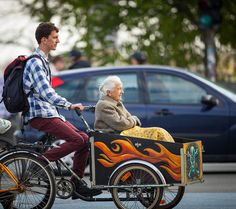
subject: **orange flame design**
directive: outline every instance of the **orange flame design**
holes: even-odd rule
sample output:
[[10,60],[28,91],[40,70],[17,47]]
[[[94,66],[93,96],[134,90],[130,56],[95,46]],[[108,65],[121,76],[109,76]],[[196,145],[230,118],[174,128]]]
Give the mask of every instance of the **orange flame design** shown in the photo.
[[133,145],[131,141],[127,140],[118,139],[111,142],[111,143],[115,146],[110,149],[105,143],[101,142],[95,142],[95,147],[99,148],[99,149],[104,153],[99,155],[103,158],[99,158],[98,161],[105,167],[112,167],[121,162],[124,161],[137,158],[141,160],[144,160],[149,162],[153,164],[160,163],[161,161],[161,163],[160,167],[166,170],[172,177],[174,179],[177,181],[181,181],[181,160],[179,155],[176,155],[172,153],[168,150],[162,145],[158,143],[154,143],[160,148],[160,152],[159,152],[151,148],[147,148],[143,150],[148,153],[146,155],[137,150],[135,146]]

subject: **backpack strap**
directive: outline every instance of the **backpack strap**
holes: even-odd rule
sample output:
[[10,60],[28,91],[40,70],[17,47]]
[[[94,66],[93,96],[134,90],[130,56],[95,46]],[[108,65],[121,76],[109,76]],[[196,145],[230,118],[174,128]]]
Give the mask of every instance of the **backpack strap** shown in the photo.
[[45,64],[45,63],[42,58],[42,57],[36,54],[33,54],[26,59],[28,60],[32,58],[37,58],[41,60],[44,68],[46,69],[50,69],[49,70],[49,74],[50,80],[51,83],[51,70],[49,65],[48,64],[48,68],[47,67]]
[[[47,66],[46,67],[45,63],[42,58],[42,57],[36,54],[33,54],[31,55],[28,57],[27,56],[27,61],[33,58],[37,58],[41,60],[43,65],[43,66],[46,70],[49,69],[50,83],[51,81],[51,70],[48,64],[48,69]],[[21,115],[21,126],[20,128],[23,135],[24,131],[24,126],[28,125],[29,124],[28,121],[25,121],[25,116],[26,112],[22,112]],[[29,93],[25,95],[28,97],[31,93],[32,93],[34,89],[32,88],[31,88]]]

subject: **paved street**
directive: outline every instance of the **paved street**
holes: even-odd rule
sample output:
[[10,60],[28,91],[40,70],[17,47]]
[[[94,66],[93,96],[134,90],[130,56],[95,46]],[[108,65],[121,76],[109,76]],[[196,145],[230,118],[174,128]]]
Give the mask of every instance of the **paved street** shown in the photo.
[[[214,174],[205,174],[204,176],[205,182],[201,184],[195,184],[186,186],[186,191],[182,200],[176,208],[177,209],[236,209],[236,186],[235,188],[236,182],[236,173]],[[80,200],[63,200],[57,199],[52,209],[69,209],[73,208],[84,209],[89,209],[93,208],[100,209],[114,209],[116,208],[113,202],[87,202]]]
[[[174,208],[176,209],[235,209],[236,207],[236,193],[185,193],[184,197],[177,207]],[[52,209],[73,209],[71,208],[80,209],[89,209],[93,208],[100,209],[114,209],[116,208],[113,202],[90,202],[90,203],[79,200],[71,201],[73,200],[57,200],[54,205]]]

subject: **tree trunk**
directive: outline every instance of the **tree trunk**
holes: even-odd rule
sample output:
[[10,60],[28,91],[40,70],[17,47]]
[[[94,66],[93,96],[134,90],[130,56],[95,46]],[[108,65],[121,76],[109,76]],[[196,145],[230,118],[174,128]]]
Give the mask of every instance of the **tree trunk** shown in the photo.
[[216,49],[214,37],[215,37],[215,31],[210,29],[207,29],[203,31],[203,39],[205,46],[204,63],[205,71],[205,75],[208,79],[212,81],[216,81],[216,76],[217,78],[216,71]]

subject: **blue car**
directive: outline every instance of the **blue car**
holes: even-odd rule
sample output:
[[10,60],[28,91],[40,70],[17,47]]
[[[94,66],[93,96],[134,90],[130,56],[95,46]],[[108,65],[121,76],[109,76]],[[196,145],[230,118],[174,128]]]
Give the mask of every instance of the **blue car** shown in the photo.
[[[123,100],[125,105],[130,112],[140,118],[143,127],[162,127],[169,131],[175,137],[180,137],[198,139],[202,140],[205,152],[203,154],[205,162],[213,162],[236,161],[236,95],[233,93],[203,78],[182,69],[163,66],[124,66],[120,67],[109,67],[89,68],[65,71],[59,74],[53,78],[53,86],[58,93],[73,103],[83,103],[83,105],[95,105],[99,98],[98,86],[109,75],[116,75],[120,77],[124,85],[124,91]],[[75,125],[81,129],[85,129],[84,125],[78,118],[75,112],[59,109],[60,113]],[[94,121],[94,113],[84,111],[84,116],[92,128]]]

